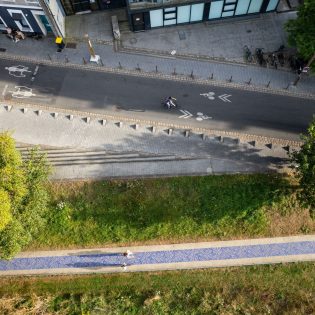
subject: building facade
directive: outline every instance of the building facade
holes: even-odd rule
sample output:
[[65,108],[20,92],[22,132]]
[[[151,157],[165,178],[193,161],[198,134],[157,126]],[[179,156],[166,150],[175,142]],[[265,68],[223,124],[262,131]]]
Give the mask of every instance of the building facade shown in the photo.
[[272,12],[276,10],[279,0],[214,0],[210,1],[168,0],[128,0],[127,6],[130,25],[133,31],[141,31],[155,28],[201,22],[218,20],[264,13]]
[[0,0],[0,31],[4,31],[8,27],[13,29],[22,31],[24,33],[36,33],[44,35],[57,35],[55,30],[52,27],[51,22],[49,19],[52,15],[54,19],[54,24],[57,24],[58,31],[57,33],[64,36],[65,32],[64,19],[65,21],[65,14],[62,6],[59,0],[47,0],[47,10],[49,10],[49,14],[46,14],[38,0]]

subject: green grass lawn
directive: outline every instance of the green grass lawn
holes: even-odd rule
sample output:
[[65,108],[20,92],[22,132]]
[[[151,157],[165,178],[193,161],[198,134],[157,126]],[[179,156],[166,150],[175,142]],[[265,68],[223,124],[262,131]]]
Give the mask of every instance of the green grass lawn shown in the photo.
[[50,188],[52,197],[48,226],[31,245],[29,249],[40,248],[58,248],[120,244],[155,243],[237,238],[293,234],[309,232],[314,230],[314,222],[310,219],[307,211],[300,209],[296,201],[294,190],[288,178],[277,175],[263,175],[243,175],[188,177],[118,181],[81,182],[67,183],[53,183]]
[[247,267],[170,272],[82,276],[70,276],[25,278],[0,278],[0,314],[65,314],[69,315],[84,314],[128,315],[133,314],[164,315],[185,314],[189,315],[206,314],[226,314],[231,315],[250,314],[265,314],[288,315],[315,314],[315,263],[299,263],[293,264]]

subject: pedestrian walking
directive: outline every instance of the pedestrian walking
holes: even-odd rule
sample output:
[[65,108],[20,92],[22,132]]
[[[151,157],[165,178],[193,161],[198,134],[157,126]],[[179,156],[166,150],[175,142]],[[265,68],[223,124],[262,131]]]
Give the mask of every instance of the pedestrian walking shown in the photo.
[[129,259],[130,259],[134,258],[134,254],[129,250],[127,250],[127,251],[123,253],[123,256]]

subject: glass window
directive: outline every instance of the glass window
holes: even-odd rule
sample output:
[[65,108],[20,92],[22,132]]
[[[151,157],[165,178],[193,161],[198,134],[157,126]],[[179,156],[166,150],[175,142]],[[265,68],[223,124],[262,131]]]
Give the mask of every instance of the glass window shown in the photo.
[[248,13],[256,13],[260,12],[260,10],[263,0],[251,0],[251,3],[249,8]]
[[266,12],[275,10],[278,4],[278,0],[270,0],[266,10]]
[[191,5],[191,14],[190,21],[192,22],[197,21],[201,21],[203,19],[204,3],[199,3],[201,4],[195,4]]
[[164,22],[164,26],[168,25],[172,25],[176,24],[176,19],[171,19],[173,20],[165,20]]
[[4,21],[3,21],[1,17],[0,18],[0,28],[1,30],[5,30],[6,29],[6,25]]
[[235,9],[235,4],[231,5],[225,5],[224,7],[224,11],[233,10]]
[[241,15],[246,14],[249,6],[250,0],[238,0],[238,3],[236,8],[235,15]]
[[173,8],[166,8],[165,7],[164,12],[172,12],[176,11],[176,7],[171,7]]
[[161,9],[159,10],[151,10],[150,13],[150,19],[151,27],[158,27],[163,26],[163,10]]
[[225,2],[226,4],[231,3],[235,3],[238,1],[236,0],[225,0]]
[[233,16],[234,12],[235,11],[226,11],[228,12],[223,12],[222,14],[222,18],[223,17]]
[[209,18],[210,19],[220,18],[221,16],[223,5],[223,0],[219,1],[214,1],[210,3]]
[[169,19],[176,18],[176,13],[171,13],[167,14],[164,14],[164,19]]
[[188,6],[179,6],[177,9],[177,23],[188,23],[190,19],[190,5],[186,5]]

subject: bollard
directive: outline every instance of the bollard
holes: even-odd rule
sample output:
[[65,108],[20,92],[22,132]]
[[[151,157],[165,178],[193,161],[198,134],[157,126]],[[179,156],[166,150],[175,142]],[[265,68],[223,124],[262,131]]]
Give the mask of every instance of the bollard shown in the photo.
[[211,77],[210,79],[213,80],[213,74],[212,72]]
[[157,73],[158,72],[158,68],[156,64],[155,72]]
[[268,89],[269,87],[271,82],[270,80],[266,86]]
[[154,126],[151,127],[151,132],[154,133],[156,132],[156,127]]
[[139,124],[135,124],[134,127],[135,130],[138,130],[139,128]]
[[286,152],[290,152],[290,146],[288,145],[284,146],[283,148]]
[[168,135],[172,135],[173,130],[174,129],[170,128],[168,130]]
[[65,59],[65,63],[68,63],[69,61],[68,57],[66,55]]
[[249,86],[251,83],[252,78],[251,77],[247,83]]
[[189,130],[185,130],[184,132],[184,136],[187,137],[191,136],[190,135],[190,131]]
[[228,81],[231,83],[232,81],[232,75]]
[[87,63],[87,62],[83,56],[82,60],[83,58],[83,64],[86,65]]
[[123,125],[123,121],[122,123],[121,121],[117,123],[117,125],[120,129]]
[[173,75],[176,75],[176,68],[174,68]]
[[193,71],[192,69],[190,76],[193,80],[194,78]]
[[206,134],[202,134],[202,136],[201,134],[202,140],[206,140],[207,139],[207,135]]
[[12,105],[5,105],[4,107],[6,111],[10,112],[12,109]]
[[285,88],[287,91],[291,83],[288,83],[288,84]]
[[102,67],[103,66],[104,66],[102,59],[99,60],[99,61]]
[[48,58],[51,62],[52,60],[52,59],[50,55],[48,53]]
[[136,70],[141,71],[139,64],[137,64]]
[[122,66],[119,60],[119,69],[122,69]]

